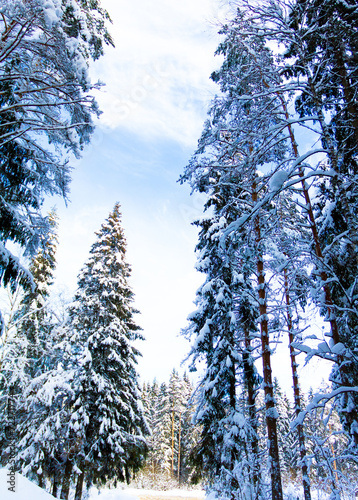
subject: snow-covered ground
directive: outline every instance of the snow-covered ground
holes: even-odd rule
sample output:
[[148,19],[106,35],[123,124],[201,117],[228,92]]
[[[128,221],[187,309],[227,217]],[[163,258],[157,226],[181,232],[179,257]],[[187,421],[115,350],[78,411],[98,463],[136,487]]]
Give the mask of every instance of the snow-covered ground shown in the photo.
[[0,484],[1,500],[53,500],[54,497],[18,473],[15,474],[15,484],[14,486],[11,480],[13,478],[9,476],[9,470],[5,469],[0,469]]
[[169,498],[196,499],[205,498],[205,492],[201,490],[190,490],[192,491],[176,489],[165,491],[159,491],[140,489],[141,490],[128,488],[129,489],[103,489],[99,491],[94,488],[90,491],[89,500],[139,500],[139,496],[151,498]]
[[[89,500],[139,500],[139,494],[142,496],[149,496],[154,498],[161,497],[165,498],[172,497],[187,499],[192,498],[205,498],[205,491],[195,490],[191,491],[181,490],[160,491],[131,489],[123,489],[119,488],[115,489],[105,489],[99,490],[92,488],[89,496]],[[0,469],[0,496],[1,500],[53,500],[54,497],[18,473],[15,474],[15,485],[9,482],[12,478],[10,478],[8,469]]]
[[[99,491],[95,488],[91,488],[88,500],[140,500],[140,497],[154,500],[162,498],[166,498],[196,499],[215,500],[214,496],[210,495],[205,498],[205,492],[201,490],[183,490],[175,489],[167,491],[157,491],[140,489],[123,489],[119,488],[115,489],[103,489]],[[15,492],[7,489],[13,485],[7,482],[10,480],[8,469],[0,469],[0,496],[1,500],[53,500],[54,497],[21,475],[16,472],[15,488]],[[285,494],[285,500],[294,500],[303,498],[302,491],[299,491],[293,486],[286,489]],[[327,500],[330,496],[322,492],[313,491],[312,494],[312,500]]]

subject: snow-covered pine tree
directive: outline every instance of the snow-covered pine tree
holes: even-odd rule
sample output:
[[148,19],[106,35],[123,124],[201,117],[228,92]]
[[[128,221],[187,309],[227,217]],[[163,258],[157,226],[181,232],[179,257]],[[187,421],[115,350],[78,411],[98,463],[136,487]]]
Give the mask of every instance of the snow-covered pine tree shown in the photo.
[[[197,269],[206,274],[206,281],[197,293],[197,309],[190,317],[190,325],[186,331],[187,335],[193,336],[192,361],[194,366],[198,358],[206,362],[206,371],[201,383],[196,420],[202,429],[201,438],[193,451],[197,474],[203,473],[211,479],[213,488],[221,494],[236,495],[239,499],[251,489],[251,495],[263,494],[261,481],[256,431],[257,430],[255,400],[258,387],[261,381],[256,372],[252,355],[257,328],[258,306],[254,288],[254,251],[246,230],[242,228],[233,235],[222,237],[229,226],[239,218],[244,216],[251,205],[251,198],[244,167],[238,157],[236,163],[223,160],[220,171],[218,165],[220,156],[225,157],[225,143],[234,138],[226,136],[223,144],[216,140],[209,121],[199,144],[212,141],[218,153],[207,162],[198,154],[192,161],[187,173],[192,172],[196,188],[206,192],[209,198],[205,208],[213,214],[196,223],[202,228],[199,234]],[[226,128],[225,118],[219,118],[219,112],[214,126]],[[244,393],[245,404],[242,408],[240,391]],[[216,100],[211,112],[216,113]]]
[[[317,280],[317,293],[315,298],[331,328],[328,334],[332,350],[327,356],[337,362],[331,377],[342,390],[340,396],[342,422],[351,435],[351,446],[356,447],[358,440],[357,430],[356,393],[347,388],[357,386],[357,360],[354,355],[358,338],[355,333],[357,318],[357,311],[355,303],[357,266],[356,246],[357,236],[356,203],[357,195],[355,187],[357,139],[356,133],[358,120],[353,88],[356,77],[356,64],[351,55],[356,45],[356,38],[354,28],[355,2],[339,3],[328,0],[322,3],[309,0],[304,0],[289,4],[284,1],[277,0],[260,3],[252,9],[262,22],[262,28],[270,41],[274,40],[287,48],[286,57],[282,62],[282,73],[295,88],[295,106],[301,125],[310,130],[312,136],[317,138],[318,145],[306,153],[309,163],[300,158],[292,127],[288,125],[305,200],[303,208],[309,219],[313,237],[312,246],[315,250],[313,258]],[[310,201],[310,190],[304,180],[307,174],[311,177],[324,178],[320,183],[320,195],[315,214]],[[320,148],[320,157],[314,158]],[[318,354],[324,357],[324,353],[317,350]]]
[[[206,281],[197,294],[197,309],[190,317],[190,325],[184,334],[193,338],[192,355],[192,370],[198,360],[204,359],[206,366],[205,373],[200,384],[195,423],[201,427],[201,436],[192,453],[193,461],[198,473],[209,479],[212,487],[223,495],[237,490],[237,480],[234,473],[235,466],[243,452],[242,444],[237,437],[245,421],[237,407],[236,384],[236,373],[239,356],[235,337],[236,327],[234,293],[235,295],[235,281],[238,273],[230,261],[220,249],[220,231],[226,223],[223,217],[215,216],[200,222],[202,229],[199,235],[198,249],[200,253],[197,268],[206,273]],[[242,473],[246,472],[244,467]]]
[[[294,58],[289,65],[290,69],[310,77],[306,90],[301,93],[297,102],[297,108],[305,109],[305,114],[319,111],[318,116],[322,110],[325,115],[322,123],[333,142],[324,144],[330,157],[333,152],[329,148],[334,147],[339,154],[336,158],[346,172],[351,168],[355,169],[355,158],[358,148],[358,111],[356,91],[357,77],[357,62],[355,57],[358,47],[356,32],[356,26],[358,19],[355,0],[349,0],[345,2],[309,0],[296,0],[290,7],[289,13],[290,27],[298,36],[294,42],[293,36],[287,55]],[[315,88],[313,93],[308,92],[311,84]],[[297,43],[299,36],[301,44]]]
[[[224,249],[230,246],[229,241],[238,242],[238,256],[244,253],[240,246],[245,239],[251,258],[248,276],[257,275],[256,315],[260,321],[267,423],[269,434],[269,448],[272,483],[272,495],[276,498],[282,498],[276,424],[277,413],[274,408],[268,327],[267,288],[264,272],[264,259],[266,242],[272,226],[269,202],[282,188],[289,174],[285,171],[287,138],[284,134],[287,121],[280,94],[276,91],[281,82],[272,54],[265,45],[266,41],[253,21],[239,10],[237,16],[230,24],[224,27],[225,41],[220,44],[218,52],[224,55],[225,59],[221,69],[213,74],[213,80],[219,82],[222,94],[214,102],[197,151],[184,176],[186,180],[190,179],[193,189],[207,192],[213,200],[221,194],[231,210],[235,207],[236,213],[231,212],[229,224],[225,219],[225,209],[218,210],[216,226],[223,215],[220,237],[222,251],[221,262],[229,258]],[[234,196],[225,198],[223,192],[235,184],[237,192]],[[258,175],[259,169],[268,174]],[[215,183],[223,189],[214,188]]]
[[140,354],[134,344],[143,337],[133,315],[137,312],[133,305],[134,295],[129,285],[130,267],[125,260],[126,242],[121,224],[120,205],[117,203],[97,234],[97,238],[90,251],[90,257],[80,273],[74,302],[70,309],[70,326],[73,330],[74,347],[79,350],[78,359],[80,367],[76,376],[75,399],[73,403],[67,452],[67,464],[63,479],[61,498],[67,496],[72,472],[77,476],[76,500],[80,499],[84,480],[88,484],[103,484],[111,480],[130,481],[131,471],[135,471],[142,465],[147,446],[144,438],[148,431],[143,412],[138,384],[136,368],[137,359]]
[[[299,212],[297,205],[294,201],[291,192],[277,195],[272,202],[276,212],[276,228],[270,242],[267,258],[275,288],[275,298],[271,297],[271,306],[278,338],[288,333],[295,415],[299,417],[302,409],[298,371],[297,353],[295,346],[302,342],[302,330],[300,326],[301,315],[308,303],[307,288],[310,284],[308,269],[311,263],[307,249],[309,245],[309,233],[305,227],[305,216]],[[309,472],[309,467],[307,459],[303,424],[300,420],[296,427],[298,438],[305,500],[311,500]],[[290,466],[287,460],[284,466]],[[282,416],[279,410],[280,417],[279,422]]]
[[311,472],[312,484],[316,489],[331,493],[332,498],[339,499],[350,493],[354,494],[356,490],[357,464],[356,459],[347,449],[349,442],[349,435],[343,431],[337,411],[337,399],[322,400],[322,404],[315,404],[316,399],[326,394],[330,395],[332,387],[323,382],[319,387],[314,390],[311,388],[308,393],[305,422],[307,448],[311,464]]
[[31,275],[6,245],[8,241],[16,243],[22,247],[26,256],[35,254],[41,239],[48,231],[47,219],[41,212],[44,196],[55,195],[68,196],[69,172],[68,159],[71,154],[79,155],[84,145],[89,142],[93,130],[92,115],[99,112],[90,91],[93,87],[88,76],[88,65],[90,58],[96,59],[103,53],[103,43],[112,43],[106,27],[109,17],[98,1],[78,0],[54,0],[50,2],[42,0],[4,0],[1,5],[0,34],[2,42],[0,50],[0,187],[2,195],[0,201],[0,273],[1,285],[10,283],[14,290],[20,280],[22,284],[31,282]]
[[[317,115],[323,144],[327,153],[325,168],[332,174],[319,183],[319,197],[316,206],[316,213],[324,261],[323,265],[330,283],[330,289],[339,335],[331,339],[333,351],[338,354],[336,367],[331,376],[337,387],[358,386],[358,360],[355,354],[358,344],[358,311],[356,301],[357,292],[358,256],[357,252],[358,234],[357,210],[358,198],[356,178],[358,170],[357,157],[358,148],[357,63],[353,55],[357,52],[357,39],[355,26],[357,22],[356,2],[336,2],[328,0],[321,3],[314,0],[301,0],[293,5],[290,13],[291,27],[296,36],[295,43],[291,43],[287,55],[295,62],[290,64],[290,71],[306,80],[306,86],[296,100],[296,108],[300,115]],[[344,392],[340,397],[340,413],[344,426],[352,437],[351,446],[358,447],[358,419],[357,408],[358,400],[356,394]]]
[[[356,159],[355,118],[356,110],[352,93],[356,64],[351,56],[355,41],[354,29],[347,26],[356,14],[354,5],[348,2],[343,5],[332,2],[299,1],[294,4],[279,0],[261,2],[251,5],[247,0],[240,0],[241,4],[250,12],[266,41],[282,48],[287,47],[286,59],[278,56],[279,71],[286,81],[274,90],[282,102],[282,108],[286,117],[282,124],[287,131],[292,145],[291,174],[291,187],[293,183],[293,168],[298,173],[304,198],[301,208],[307,216],[312,234],[313,261],[317,280],[317,290],[315,298],[331,328],[327,335],[330,339],[330,352],[316,351],[318,355],[337,361],[332,375],[340,391],[336,394],[341,401],[342,422],[351,435],[351,446],[356,447],[357,439],[357,414],[356,410],[357,362],[354,352],[356,348],[355,328],[357,313],[354,301],[356,292],[356,220],[355,163]],[[309,130],[314,146],[300,157],[295,134],[298,124]],[[315,216],[311,201],[312,192],[306,179],[324,177],[319,208]],[[290,89],[294,91],[297,116],[290,116],[284,97]],[[347,39],[347,50],[341,58],[343,48],[340,41]],[[348,68],[352,75],[352,80],[345,78],[349,75]],[[335,74],[332,86],[331,77],[332,70]]]

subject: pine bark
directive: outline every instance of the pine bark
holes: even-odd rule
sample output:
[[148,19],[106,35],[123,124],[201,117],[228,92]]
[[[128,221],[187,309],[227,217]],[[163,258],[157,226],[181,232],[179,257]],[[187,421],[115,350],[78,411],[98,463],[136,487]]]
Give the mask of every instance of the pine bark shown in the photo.
[[180,483],[180,478],[181,454],[181,416],[179,413],[178,439],[178,466],[177,464],[178,469],[177,476],[179,485]]
[[[267,313],[267,306],[265,286],[264,264],[262,253],[260,249],[261,241],[261,235],[260,218],[256,215],[255,222],[255,230],[257,250],[257,260],[258,292],[259,300],[260,322],[263,370],[266,416],[266,421],[268,436],[271,480],[272,499],[277,500],[283,500],[283,495],[278,444],[276,411],[273,390],[271,360],[271,354],[269,340]],[[256,182],[253,182],[252,199],[253,203],[257,204],[257,199]]]
[[[287,318],[289,341],[289,345],[291,365],[293,385],[295,413],[298,418],[301,411],[301,401],[299,383],[297,369],[297,365],[295,353],[293,345],[294,339],[293,328],[293,324],[291,312],[291,304],[289,291],[287,270],[285,267],[284,272],[284,283],[286,303]],[[297,428],[302,474],[302,481],[304,492],[305,500],[311,500],[310,482],[309,475],[309,470],[307,464],[305,440],[304,434],[303,425],[299,424]]]
[[250,424],[252,431],[250,442],[251,446],[251,450],[253,457],[253,463],[252,480],[255,490],[259,480],[259,470],[258,455],[259,451],[258,444],[258,436],[257,432],[258,426],[255,401],[256,397],[254,374],[254,372],[249,359],[251,352],[251,343],[250,334],[247,328],[244,325],[245,345],[245,350],[243,354],[243,361],[244,377],[247,394],[247,401]]

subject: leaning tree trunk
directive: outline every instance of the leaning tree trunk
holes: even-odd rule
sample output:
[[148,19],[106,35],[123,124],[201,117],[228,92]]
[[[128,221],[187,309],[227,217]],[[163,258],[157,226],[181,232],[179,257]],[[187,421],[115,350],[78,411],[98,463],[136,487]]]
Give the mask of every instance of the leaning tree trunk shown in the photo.
[[[319,265],[319,273],[323,284],[324,298],[324,305],[326,306],[328,319],[331,327],[331,334],[334,345],[341,342],[338,326],[335,315],[335,309],[327,274],[322,265],[323,259],[323,254],[316,222],[307,185],[305,181],[304,168],[300,165],[298,171],[301,182],[302,189],[306,204],[306,210],[310,225],[314,243],[315,252]],[[358,434],[356,422],[358,421],[357,411],[354,405],[350,405],[350,414],[345,414],[350,428],[349,430],[356,446],[358,444]],[[346,386],[351,386],[349,374],[349,366],[347,366],[347,361],[343,356],[339,354],[336,360],[341,379],[341,385]],[[293,151],[295,157],[299,158],[298,148],[291,124],[287,124]],[[286,106],[282,98],[282,103],[287,121],[289,116]],[[326,140],[329,144],[329,137],[325,136]],[[324,126],[321,132],[325,133]],[[314,96],[314,89],[311,89]]]

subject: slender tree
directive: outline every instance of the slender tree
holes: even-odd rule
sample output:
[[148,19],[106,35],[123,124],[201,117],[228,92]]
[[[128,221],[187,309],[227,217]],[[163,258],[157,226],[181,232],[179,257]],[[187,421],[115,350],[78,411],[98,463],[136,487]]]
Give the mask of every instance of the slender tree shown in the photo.
[[49,359],[51,348],[48,343],[50,339],[53,326],[53,322],[48,302],[50,290],[50,286],[53,284],[56,262],[55,255],[58,243],[57,234],[57,218],[56,214],[53,210],[49,215],[49,219],[50,233],[47,237],[47,241],[44,241],[42,248],[32,260],[29,269],[35,283],[35,287],[26,292],[20,304],[19,309],[14,319],[18,324],[17,329],[20,336],[24,336],[28,341],[27,360],[28,366],[27,370],[30,378],[32,378],[49,369]]

